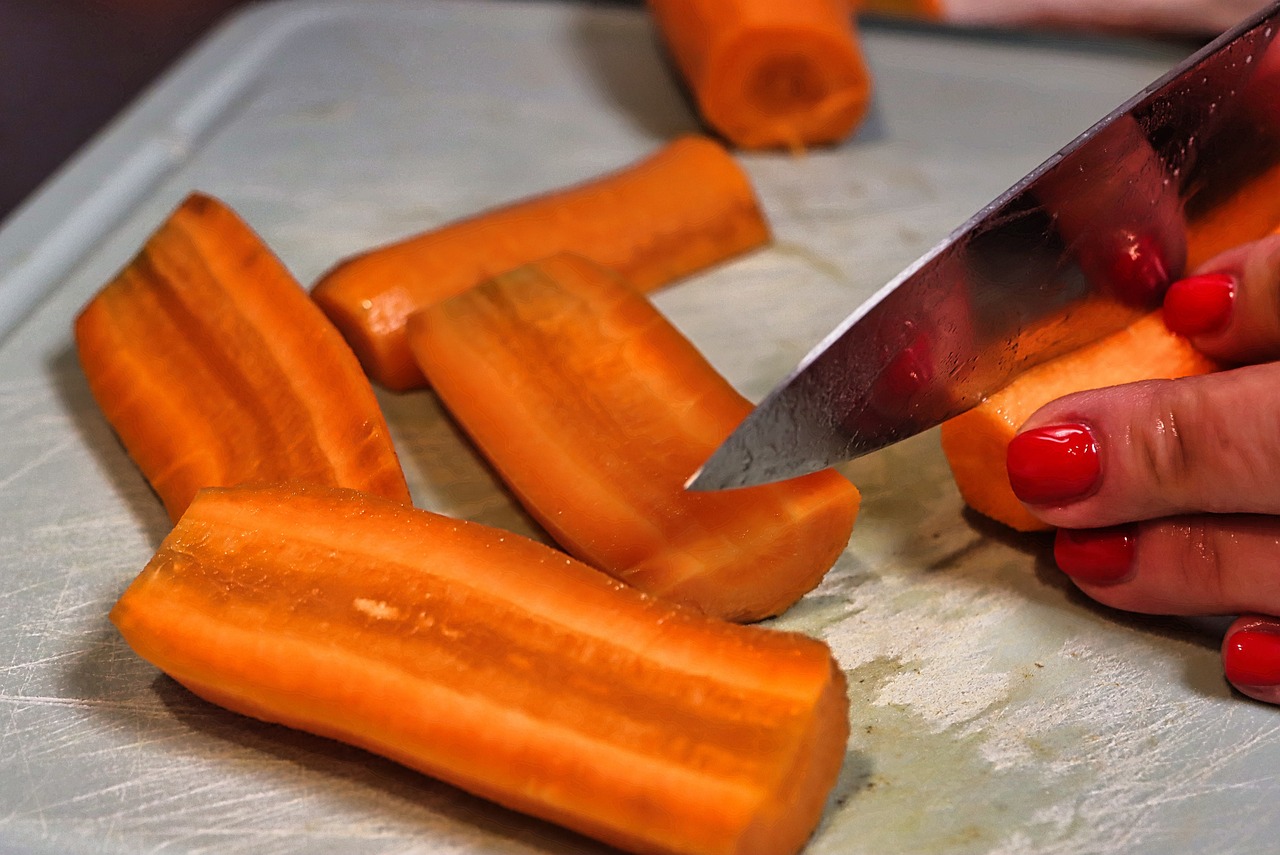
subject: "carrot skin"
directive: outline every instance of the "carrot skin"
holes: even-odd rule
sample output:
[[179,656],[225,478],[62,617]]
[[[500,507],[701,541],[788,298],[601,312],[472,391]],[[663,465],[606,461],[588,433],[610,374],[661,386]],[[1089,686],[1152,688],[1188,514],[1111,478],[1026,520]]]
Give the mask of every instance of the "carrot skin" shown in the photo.
[[683,483],[752,408],[645,298],[609,272],[583,259],[562,255],[502,275],[410,318],[409,341],[434,390],[526,508],[562,546],[580,559],[646,591],[689,604],[721,618],[749,621],[780,613],[815,586],[847,545],[859,504],[858,491],[844,477],[830,470],[777,484],[719,492],[688,492]]
[[278,486],[203,490],[110,615],[134,650],[201,696],[230,709],[361,746],[480,795],[639,853],[786,853],[798,850],[814,829],[839,769],[848,732],[844,678],[824,644],[801,635],[716,621],[633,590],[540,543],[346,489]]
[[718,144],[707,138],[685,137],[674,141],[639,162],[575,186],[507,204],[344,260],[317,281],[311,295],[347,339],[370,377],[389,390],[404,391],[426,385],[405,341],[404,326],[408,316],[509,269],[564,251],[573,251],[608,267],[648,291],[766,243],[770,235],[749,180],[731,156]]
[[1007,447],[1024,422],[1043,405],[1066,394],[1130,382],[1204,374],[1220,367],[1166,327],[1159,311],[1148,314],[1113,335],[1028,370],[978,406],[942,424],[940,433],[941,443],[962,498],[974,510],[1019,531],[1046,530],[1052,528],[1030,513],[1012,491],[1006,467]]
[[648,0],[648,8],[675,64],[691,90],[703,120],[735,146],[750,149],[785,147],[795,149],[838,142],[848,137],[866,115],[872,94],[872,79],[859,44],[856,25],[843,0]]
[[199,488],[253,481],[304,480],[356,488],[408,503],[409,492],[385,422],[372,389],[347,345],[279,260],[232,210],[212,197],[196,194],[187,198],[148,240],[137,256],[82,309],[74,324],[77,353],[93,396],[128,451],[176,521]]

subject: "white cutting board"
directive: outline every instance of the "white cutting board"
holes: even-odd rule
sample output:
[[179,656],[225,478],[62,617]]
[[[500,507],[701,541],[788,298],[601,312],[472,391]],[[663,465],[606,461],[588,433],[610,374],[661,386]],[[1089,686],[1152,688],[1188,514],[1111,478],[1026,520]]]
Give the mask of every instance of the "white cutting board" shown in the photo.
[[[583,179],[626,164],[697,124],[639,9],[558,2],[352,0],[266,4],[236,16],[127,113],[0,231],[0,518],[0,851],[52,853],[512,853],[600,851],[591,841],[501,809],[357,750],[239,717],[197,700],[133,655],[106,620],[107,610],[167,531],[167,518],[91,402],[70,342],[71,318],[189,190],[202,189],[234,205],[306,284],[341,256],[519,196]],[[1134,618],[1089,605],[1053,568],[1044,536],[1013,536],[964,512],[931,432],[844,467],[866,496],[850,549],[820,587],[777,624],[826,638],[850,676],[852,734],[843,776],[809,853],[1273,853],[1280,837],[1280,711],[1235,697],[1222,680],[1216,647],[1222,624]],[[743,155],[776,231],[777,244],[660,293],[659,305],[745,394],[757,399],[848,311],[991,198],[1187,52],[1180,45],[1034,39],[875,24],[863,33],[878,85],[875,109],[858,138],[804,157]],[[381,396],[419,505],[537,535],[458,436],[429,392]]]

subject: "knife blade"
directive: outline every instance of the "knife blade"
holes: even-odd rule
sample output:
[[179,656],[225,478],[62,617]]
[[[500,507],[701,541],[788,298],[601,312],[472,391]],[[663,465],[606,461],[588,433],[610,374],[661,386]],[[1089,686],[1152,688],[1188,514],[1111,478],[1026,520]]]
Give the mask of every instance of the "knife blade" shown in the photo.
[[[710,490],[755,485],[808,473],[874,451],[930,428],[970,408],[1032,366],[1115,331],[1158,305],[1166,286],[1198,258],[1213,226],[1263,182],[1275,181],[1274,197],[1280,199],[1280,10],[1279,1],[1233,27],[1107,115],[986,206],[867,300],[810,351],[740,424],[687,483],[690,490]],[[1263,235],[1273,223],[1239,216],[1234,237],[1240,242]]]

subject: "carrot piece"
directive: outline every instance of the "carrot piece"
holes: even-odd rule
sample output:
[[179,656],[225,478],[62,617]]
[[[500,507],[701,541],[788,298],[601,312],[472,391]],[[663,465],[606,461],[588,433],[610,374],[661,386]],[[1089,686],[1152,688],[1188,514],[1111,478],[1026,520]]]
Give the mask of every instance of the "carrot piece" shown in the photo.
[[859,505],[859,492],[842,476],[830,470],[777,484],[715,493],[686,492],[684,482],[752,408],[647,300],[610,273],[580,258],[562,255],[502,275],[409,319],[409,341],[433,388],[527,509],[561,545],[584,561],[639,588],[732,620],[753,620],[782,612],[816,584],[846,546]]
[[524,538],[336,487],[279,486],[203,490],[110,614],[133,650],[197,694],[229,709],[363,747],[512,808],[542,817],[630,850],[675,853],[796,852],[817,823],[842,761],[849,722],[844,676],[823,643],[799,634],[723,623],[637,592],[548,547]]
[[856,26],[844,0],[648,0],[648,7],[677,68],[689,86],[704,121],[736,146],[751,149],[781,147],[800,149],[808,145],[834,143],[846,138],[867,114],[873,84],[858,39]]
[[384,418],[371,388],[349,348],[284,266],[232,210],[212,197],[196,194],[188,197],[156,231],[133,260],[87,304],[73,325],[78,355],[92,393],[105,416],[175,521],[199,488],[251,481],[305,480],[365,490],[400,501],[411,500]]
[[426,383],[405,342],[404,325],[409,315],[504,271],[562,251],[575,251],[625,276],[646,292],[767,242],[770,236],[749,180],[731,156],[718,144],[706,138],[686,137],[674,141],[638,163],[575,186],[508,204],[345,260],[323,276],[311,290],[314,299],[344,334],[371,378],[390,390],[405,391]]
[[1007,446],[1023,423],[1043,405],[1066,394],[1142,380],[1180,377],[1212,372],[1220,367],[1166,327],[1158,310],[1140,318],[1130,326],[1099,341],[1032,368],[973,409],[941,425],[941,443],[962,498],[971,508],[1016,530],[1031,531],[1051,528],[1027,511],[1014,494],[1008,480],[1005,461]]
[[867,13],[918,20],[933,21],[941,21],[945,17],[941,0],[847,0],[847,7],[854,13]]
[[1230,198],[1213,207],[1208,213],[1193,220],[1188,227],[1188,249],[1187,270],[1193,270],[1220,253],[1248,240],[1260,238],[1280,226],[1280,164],[1275,164],[1246,183]]

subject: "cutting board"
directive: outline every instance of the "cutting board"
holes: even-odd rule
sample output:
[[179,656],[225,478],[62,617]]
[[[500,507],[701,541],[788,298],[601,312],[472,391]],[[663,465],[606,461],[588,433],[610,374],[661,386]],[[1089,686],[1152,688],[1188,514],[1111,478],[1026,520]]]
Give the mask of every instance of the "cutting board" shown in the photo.
[[[505,0],[350,1],[265,3],[232,18],[91,145],[0,231],[0,547],[0,849],[7,853],[539,853],[603,850],[588,840],[494,806],[355,749],[236,716],[195,698],[131,653],[105,618],[110,607],[168,530],[167,518],[92,403],[69,338],[73,316],[190,190],[221,196],[253,225],[305,285],[342,256],[526,194],[561,186],[625,165],[698,123],[638,7]],[[843,467],[866,497],[851,545],[823,584],[775,624],[826,639],[849,676],[852,734],[838,787],[808,853],[1272,853],[1280,836],[1280,712],[1233,695],[1219,672],[1220,622],[1136,618],[1089,604],[1054,570],[1045,536],[1015,536],[964,511],[932,431]],[[756,399],[789,370],[832,324],[990,199],[1189,51],[1179,44],[1004,35],[868,22],[863,36],[878,88],[872,113],[856,138],[829,151],[741,155],[776,232],[775,244],[660,292],[656,303],[741,391]],[[419,506],[542,537],[493,480],[429,392],[380,394]]]

